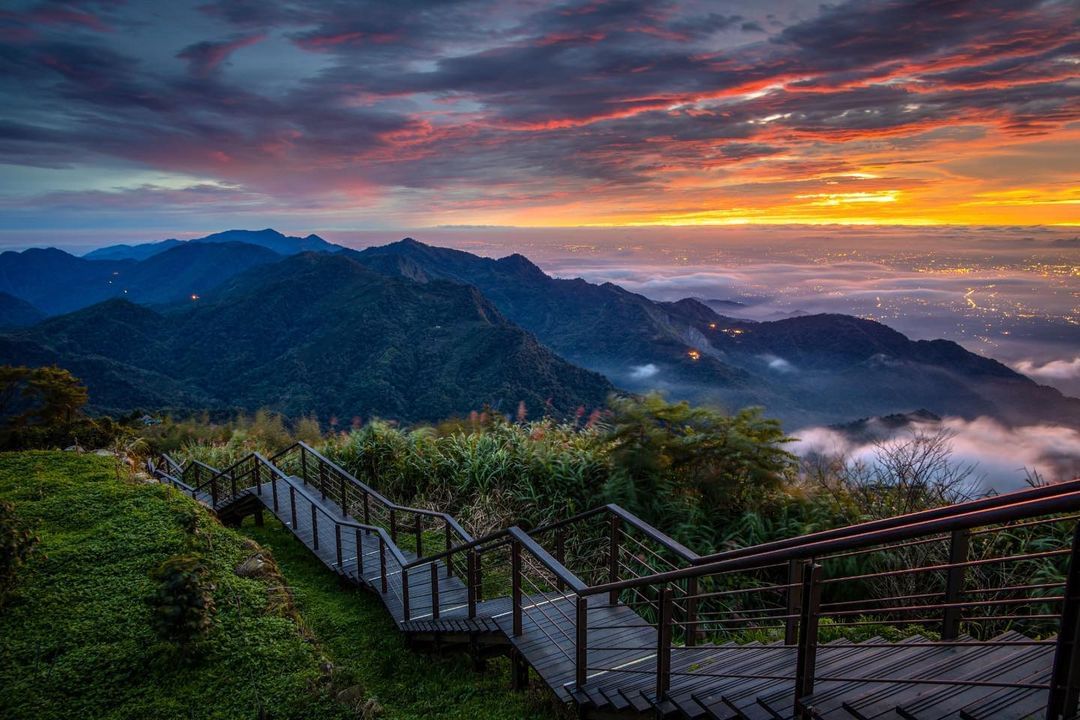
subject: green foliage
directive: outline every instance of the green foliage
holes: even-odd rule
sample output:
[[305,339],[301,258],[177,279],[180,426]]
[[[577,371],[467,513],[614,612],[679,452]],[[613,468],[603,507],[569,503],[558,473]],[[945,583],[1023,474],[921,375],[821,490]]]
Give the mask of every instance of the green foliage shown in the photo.
[[201,559],[188,553],[168,558],[152,572],[151,578],[155,585],[154,590],[146,600],[152,611],[151,622],[159,637],[164,641],[175,644],[183,651],[189,650],[194,643],[206,636],[212,626],[215,606],[212,594],[213,586],[207,579],[208,571]]
[[615,502],[704,552],[732,539],[725,533],[729,520],[765,503],[793,478],[794,458],[781,447],[787,440],[778,423],[751,409],[730,415],[681,403],[669,403],[656,395],[642,398],[613,398],[604,420],[586,425],[545,420],[513,423],[494,415],[475,422],[459,422],[405,430],[384,422],[372,422],[346,436],[331,438],[324,449],[346,469],[400,500],[430,505],[452,512],[480,532],[520,522],[536,526],[581,512],[607,502]]
[[781,447],[787,440],[778,421],[763,418],[759,409],[751,408],[729,415],[704,407],[692,407],[687,403],[668,403],[658,394],[642,397],[615,398],[611,401],[610,430],[607,435],[613,467],[607,491],[609,497],[634,512],[670,527],[688,523],[695,524],[703,513],[711,514],[723,507],[726,516],[748,506],[749,502],[781,487],[793,474],[796,458]]
[[15,508],[10,502],[0,501],[0,604],[15,583],[17,570],[24,565],[33,553],[40,539],[26,527],[15,514]]

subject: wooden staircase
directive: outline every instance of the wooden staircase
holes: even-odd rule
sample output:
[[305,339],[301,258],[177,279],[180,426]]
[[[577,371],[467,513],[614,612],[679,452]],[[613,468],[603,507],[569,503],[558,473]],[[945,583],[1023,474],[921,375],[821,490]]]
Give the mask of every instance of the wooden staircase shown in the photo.
[[[162,456],[149,463],[152,474],[210,507],[228,524],[269,511],[341,579],[376,593],[399,628],[413,643],[468,651],[475,656],[510,655],[515,685],[524,686],[530,670],[560,699],[584,717],[662,717],[765,720],[815,718],[906,718],[913,720],[1067,719],[1077,717],[1080,671],[1080,580],[1076,563],[1080,480],[705,557],[698,555],[617,506],[607,506],[537,529],[510,528],[476,539],[447,514],[398,505],[301,442],[268,459],[255,453],[224,470]],[[849,599],[845,585],[890,580],[895,594]],[[1040,538],[1034,550],[1016,541],[1034,533]],[[1068,568],[1065,580],[1044,580],[1057,567]],[[1002,576],[1023,581],[993,585]]]

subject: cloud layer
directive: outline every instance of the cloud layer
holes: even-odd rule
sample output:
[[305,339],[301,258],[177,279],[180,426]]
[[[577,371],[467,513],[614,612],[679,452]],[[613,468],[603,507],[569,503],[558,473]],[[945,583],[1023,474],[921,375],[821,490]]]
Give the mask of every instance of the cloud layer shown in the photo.
[[734,0],[721,6],[699,0],[580,0],[555,4],[525,0],[434,2],[188,0],[156,14],[151,5],[95,0],[60,3],[17,0],[0,13],[0,89],[6,102],[0,137],[6,212],[15,228],[84,224],[122,228],[147,220],[150,204],[193,224],[243,214],[296,219],[313,228],[361,223],[397,226],[468,222],[530,225],[810,221],[1055,223],[1076,220],[1075,170],[1079,112],[1077,6],[1066,0],[909,1],[851,0],[837,4]]
[[[1080,477],[1080,429],[1053,425],[1037,425],[1008,428],[989,418],[981,418],[971,421],[955,418],[946,418],[940,423],[921,423],[917,428],[932,432],[942,427],[955,434],[951,441],[952,455],[950,460],[958,466],[974,465],[983,490],[1010,491],[1024,486],[1026,472],[1036,472],[1047,481],[1063,481]],[[873,443],[853,442],[843,434],[828,428],[817,427],[800,430],[797,434],[800,440],[792,445],[793,452],[800,454],[815,453],[846,455],[850,458],[873,463],[876,449]],[[911,429],[896,430],[894,435],[910,434]]]

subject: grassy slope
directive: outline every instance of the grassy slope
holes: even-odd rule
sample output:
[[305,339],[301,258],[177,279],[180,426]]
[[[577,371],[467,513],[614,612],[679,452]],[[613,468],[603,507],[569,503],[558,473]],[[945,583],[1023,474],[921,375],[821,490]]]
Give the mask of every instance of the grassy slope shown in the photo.
[[[267,581],[238,578],[232,569],[252,552],[242,535],[222,527],[187,498],[160,486],[117,482],[110,459],[54,452],[0,454],[0,497],[15,502],[20,517],[36,525],[42,540],[40,551],[20,573],[17,589],[0,614],[0,718],[254,718],[260,705],[276,720],[296,717],[349,718],[320,669],[326,654],[336,663],[335,686],[359,682],[387,706],[387,718],[522,718],[550,716],[550,712],[507,690],[504,670],[481,675],[472,672],[463,658],[429,659],[408,651],[373,596],[339,589],[335,579],[277,527],[248,532],[278,549],[279,563],[296,591],[305,625],[316,633],[316,645],[309,641],[293,619],[269,607]],[[193,543],[210,564],[218,614],[202,661],[186,664],[176,662],[155,643],[143,598],[151,589],[148,572],[169,555],[188,550]],[[194,539],[189,530],[195,512],[199,533]]]
[[337,576],[313,559],[311,553],[277,522],[269,518],[263,529],[246,522],[242,531],[273,551],[275,559],[292,588],[299,612],[341,674],[345,675],[338,684],[360,683],[383,704],[387,717],[404,720],[426,718],[512,720],[550,718],[557,714],[543,690],[524,695],[510,692],[508,664],[504,660],[491,661],[487,672],[473,672],[471,660],[462,655],[422,655],[409,650],[376,595],[340,586]]

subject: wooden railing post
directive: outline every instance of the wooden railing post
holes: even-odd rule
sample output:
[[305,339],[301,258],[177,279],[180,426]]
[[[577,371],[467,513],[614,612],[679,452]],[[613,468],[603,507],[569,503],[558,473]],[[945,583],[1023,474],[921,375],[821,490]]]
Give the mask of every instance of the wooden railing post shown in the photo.
[[326,494],[328,481],[326,475],[326,467],[324,463],[320,462],[318,465],[319,488],[322,499],[326,500]]
[[311,501],[310,506],[311,527],[313,539],[313,549],[318,552],[319,546],[319,537],[317,523],[317,509],[315,503]]
[[298,529],[295,493],[295,489],[291,484],[289,487],[290,502],[292,521],[292,528],[294,532]]
[[672,637],[672,592],[670,587],[665,585],[660,591],[659,602],[659,615],[657,631],[656,693],[657,702],[662,701],[670,688],[670,672]]
[[962,608],[956,605],[961,601],[965,576],[966,566],[962,564],[968,560],[969,550],[969,531],[961,529],[953,531],[950,538],[949,567],[946,580],[945,603],[953,606],[945,607],[941,632],[941,639],[947,641],[956,639],[959,635],[962,613]]
[[698,639],[698,624],[697,620],[698,598],[698,577],[688,577],[687,582],[686,613],[685,638],[685,642],[688,647],[696,646]]
[[[444,523],[445,539],[445,550],[449,551],[453,545],[452,536],[452,530],[449,519],[445,519]],[[453,556],[449,555],[446,558],[446,571],[447,577],[451,577],[454,575],[453,562]]]
[[785,645],[796,645],[798,638],[799,618],[802,606],[803,574],[806,560],[793,559],[788,561],[787,584],[787,609],[785,623]]
[[306,486],[308,483],[307,454],[307,450],[301,445],[301,477],[302,481]]
[[369,525],[371,524],[370,517],[370,497],[369,493],[365,490],[363,494],[363,506],[364,524]]
[[[608,581],[612,583],[617,582],[619,578],[619,563],[620,541],[619,535],[620,529],[620,517],[614,514],[610,514],[609,541],[609,566]],[[609,604],[614,605],[618,602],[619,593],[616,589],[609,592]]]
[[386,565],[386,557],[385,552],[386,544],[383,536],[380,532],[379,537],[380,570],[381,578],[381,585],[382,593],[385,594],[388,590],[388,583]]
[[477,552],[476,554],[475,575],[476,598],[478,602],[482,602],[484,598],[483,585],[483,558],[481,554]]
[[409,569],[402,567],[400,575],[401,577],[402,589],[401,596],[403,607],[403,617],[405,621],[410,620],[410,603],[409,580]]
[[254,480],[258,496],[262,497],[262,485],[260,469],[260,464],[256,463],[253,468],[253,472]]
[[395,509],[391,508],[389,510],[390,537],[393,543],[397,545],[397,532],[396,513]]
[[334,524],[335,530],[335,535],[336,555],[337,563],[339,570],[343,568],[343,558],[341,532],[341,525],[337,523]]
[[348,516],[348,510],[347,485],[344,475],[340,475],[340,484],[339,488],[340,494],[340,507],[343,516]]
[[800,720],[812,720],[809,711],[800,704],[801,699],[812,694],[814,689],[818,635],[818,626],[821,596],[821,586],[820,582],[821,568],[819,564],[811,562],[804,567],[802,592],[803,602],[800,614],[795,682],[794,707]]
[[476,617],[477,594],[478,584],[477,562],[478,558],[475,551],[471,549],[467,553],[467,586],[468,608],[468,616],[471,620]]
[[416,554],[417,558],[423,557],[423,535],[422,516],[419,514],[415,514],[415,525],[414,530],[415,538]]
[[[555,552],[554,557],[559,563],[565,566],[565,546],[566,532],[565,527],[560,527],[556,530],[555,537]],[[556,588],[559,592],[565,590],[565,583],[561,577],[556,577]]]
[[511,544],[512,599],[513,623],[513,636],[519,636],[523,634],[523,617],[521,583],[521,549],[520,542],[512,539]]
[[1064,592],[1063,606],[1052,669],[1046,716],[1047,720],[1060,720],[1074,717],[1080,709],[1080,522],[1074,532]]
[[364,567],[362,536],[361,529],[359,528],[354,528],[354,536],[356,552],[357,574],[360,579],[363,579]]
[[277,514],[279,510],[279,503],[277,479],[272,472],[270,479],[272,498],[272,504],[274,513]]
[[432,619],[436,621],[439,617],[439,580],[437,564],[433,561],[430,565],[432,613]]
[[588,666],[588,610],[586,597],[578,596],[576,603],[575,640],[575,683],[577,691],[582,689],[586,686]]

